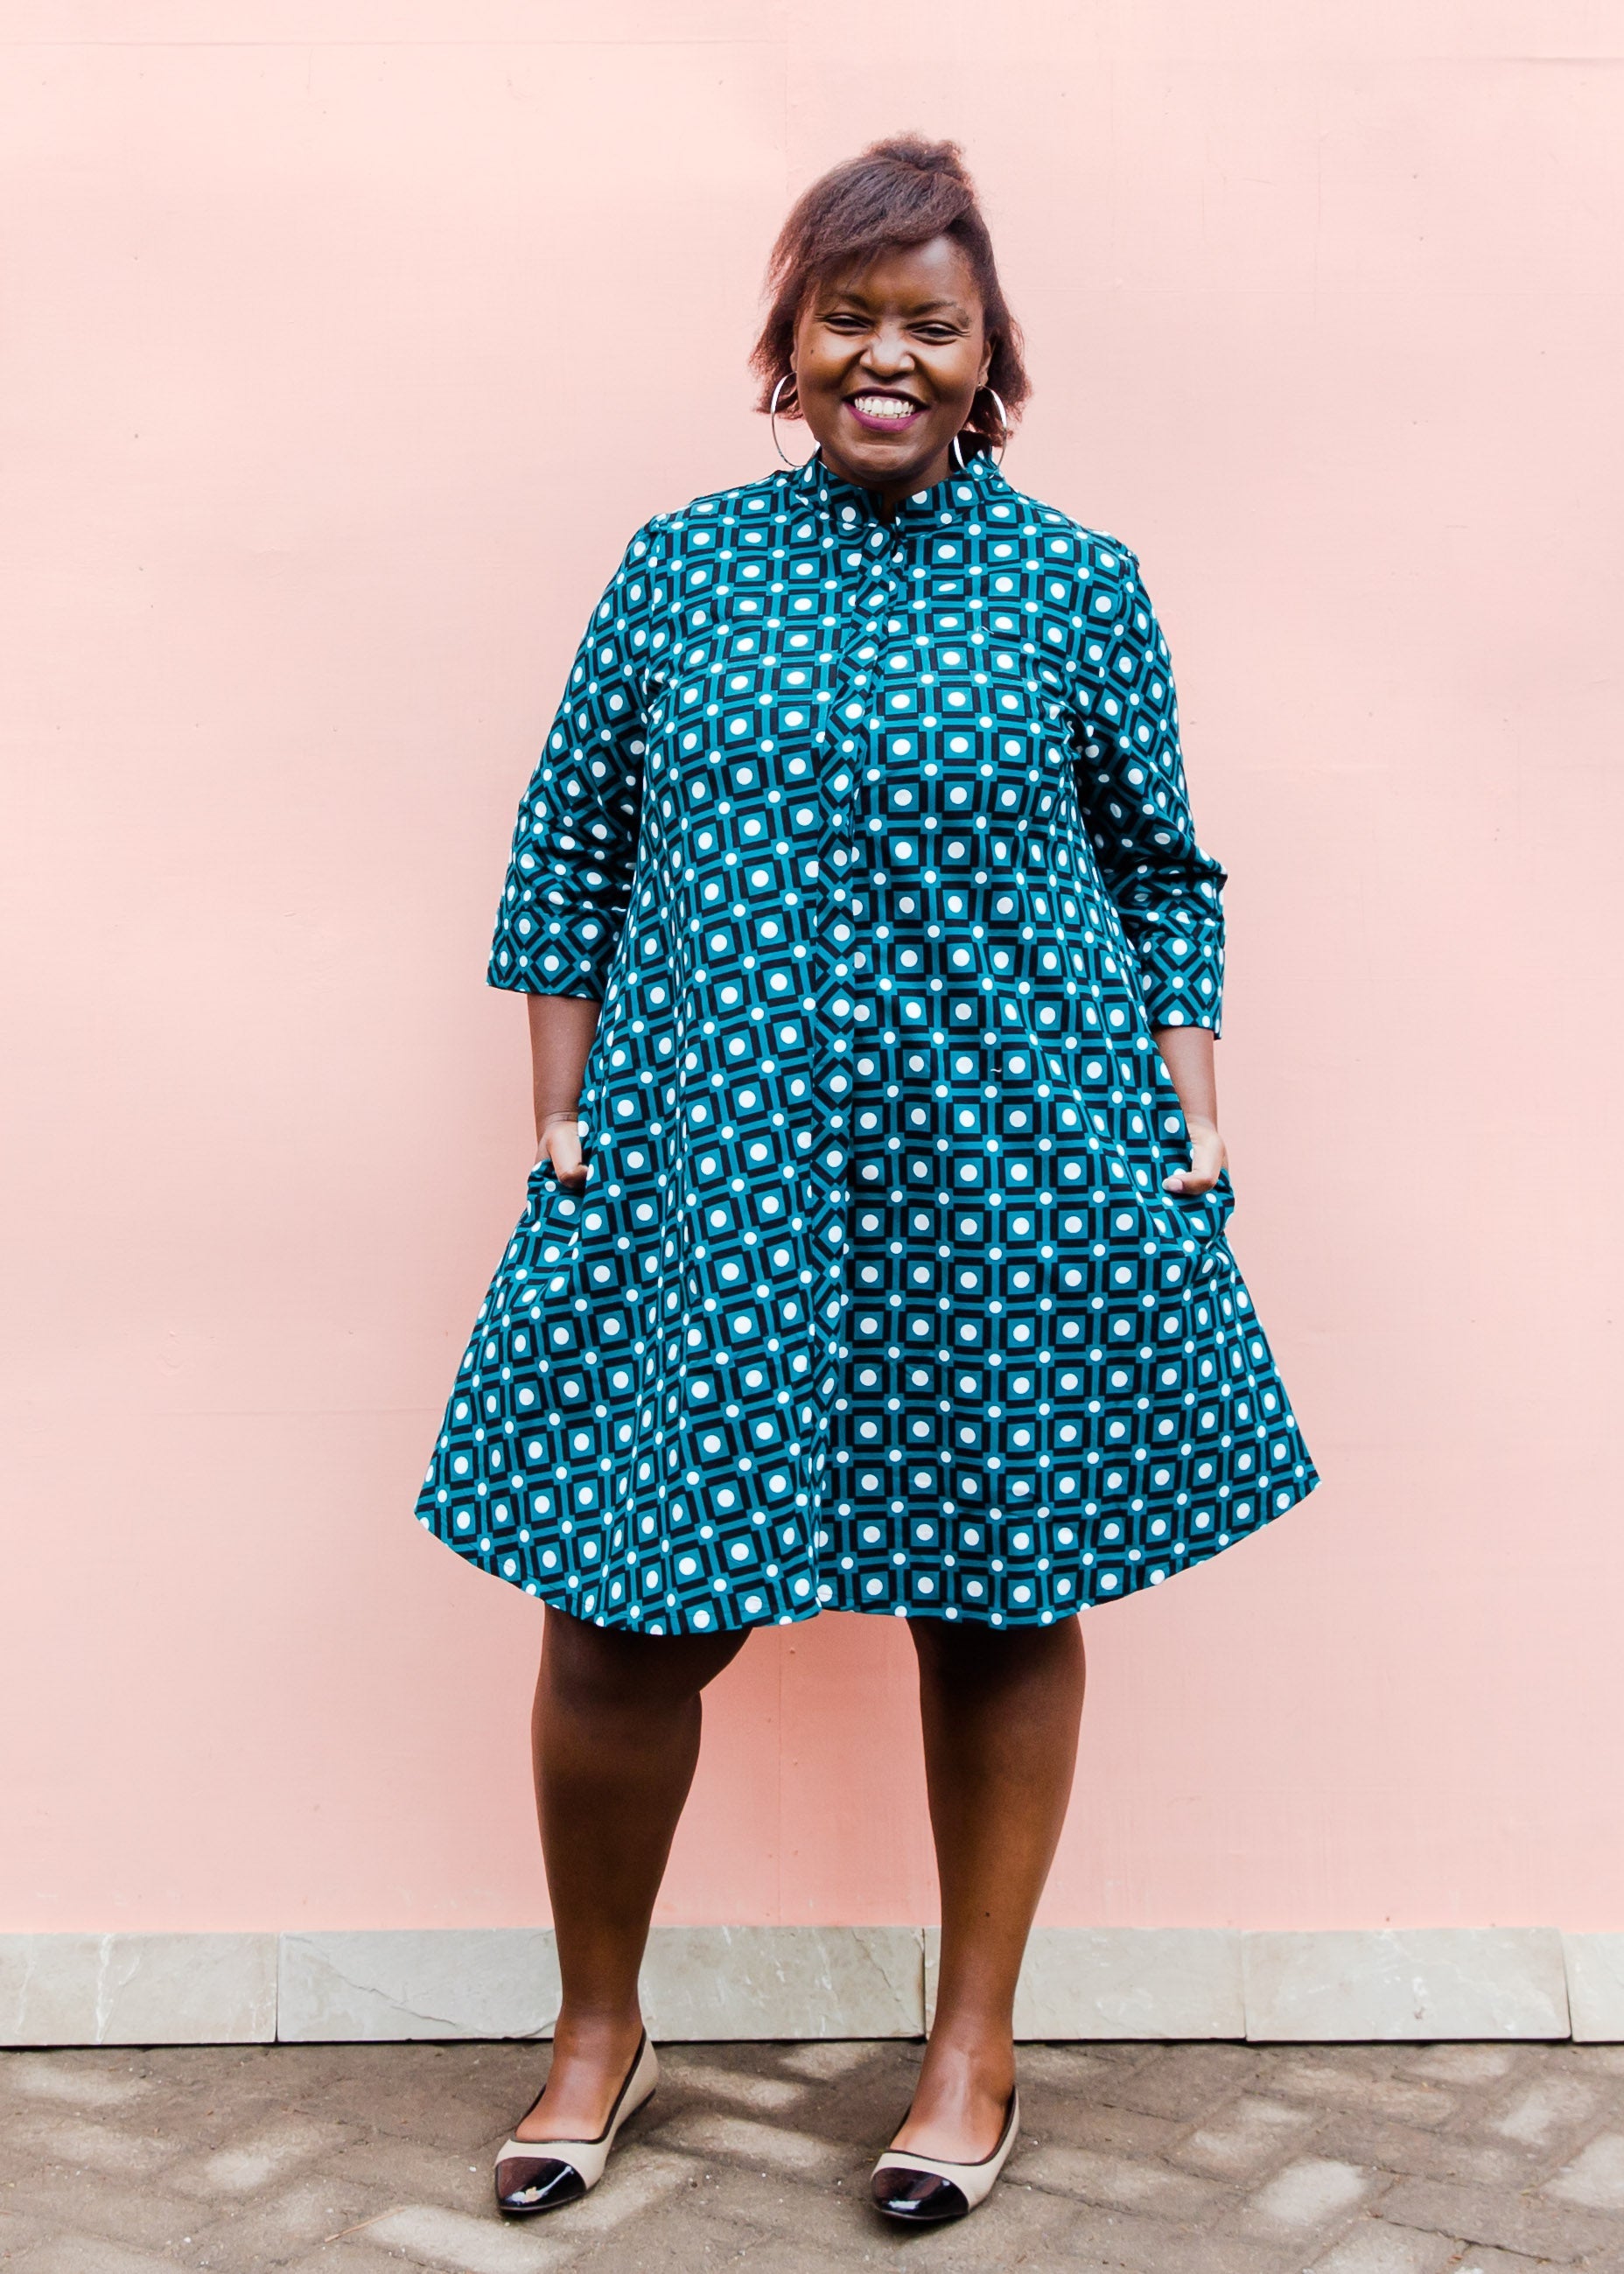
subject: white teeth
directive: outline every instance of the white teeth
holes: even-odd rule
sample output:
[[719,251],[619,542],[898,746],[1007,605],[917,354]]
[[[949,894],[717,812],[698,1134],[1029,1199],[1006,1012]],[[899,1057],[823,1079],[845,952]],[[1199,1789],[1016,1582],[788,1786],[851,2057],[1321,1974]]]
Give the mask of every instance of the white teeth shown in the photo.
[[872,418],[900,420],[913,416],[919,406],[911,402],[891,396],[876,396],[855,397],[853,407],[864,415]]

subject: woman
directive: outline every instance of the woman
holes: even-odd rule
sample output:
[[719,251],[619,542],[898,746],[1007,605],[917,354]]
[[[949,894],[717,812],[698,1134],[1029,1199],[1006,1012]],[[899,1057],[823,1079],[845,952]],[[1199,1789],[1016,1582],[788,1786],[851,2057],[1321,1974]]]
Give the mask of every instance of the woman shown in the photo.
[[1011,2011],[1023,1950],[1069,1800],[1085,1675],[1075,1613],[1203,1561],[1304,1496],[1317,1480],[1223,1234],[1232,1200],[1214,1101],[1224,873],[1192,837],[1166,648],[1130,551],[1012,489],[996,463],[1029,388],[984,223],[954,146],[899,139],[831,171],[793,208],[774,253],[772,308],[755,355],[766,410],[807,422],[817,447],[808,463],[654,518],[635,534],[591,621],[520,814],[488,977],[528,998],[538,1147],[523,1215],[479,1316],[417,1508],[422,1521],[468,1560],[541,1598],[547,1612],[534,1727],[538,1811],[563,1987],[546,2089],[497,2159],[499,2202],[519,2217],[575,2198],[598,2178],[620,2124],[654,2087],[636,1986],[650,1913],[697,1757],[703,1690],[757,1628],[835,1608],[906,1616],[915,1648],[942,1905],[940,1993],[913,2105],[873,2179],[880,2210],[914,2222],[962,2215],[990,2190],[1018,2130]]

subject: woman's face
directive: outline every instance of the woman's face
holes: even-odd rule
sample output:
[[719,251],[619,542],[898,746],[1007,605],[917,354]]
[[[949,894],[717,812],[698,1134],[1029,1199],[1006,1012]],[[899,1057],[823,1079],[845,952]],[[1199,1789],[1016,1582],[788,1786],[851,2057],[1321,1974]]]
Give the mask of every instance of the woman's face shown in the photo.
[[879,494],[887,507],[945,478],[951,468],[950,443],[969,418],[975,393],[987,379],[991,354],[970,262],[953,239],[943,235],[921,245],[884,251],[862,268],[833,277],[809,292],[796,324],[793,369],[800,406],[831,471]]

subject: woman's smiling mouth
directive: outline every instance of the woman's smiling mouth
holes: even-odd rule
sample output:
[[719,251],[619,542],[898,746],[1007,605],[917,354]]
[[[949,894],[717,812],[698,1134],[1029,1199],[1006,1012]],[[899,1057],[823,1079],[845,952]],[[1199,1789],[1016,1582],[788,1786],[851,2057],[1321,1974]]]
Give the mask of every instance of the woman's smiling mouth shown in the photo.
[[923,414],[923,405],[900,394],[875,390],[846,398],[844,405],[859,425],[869,432],[892,433],[907,431]]

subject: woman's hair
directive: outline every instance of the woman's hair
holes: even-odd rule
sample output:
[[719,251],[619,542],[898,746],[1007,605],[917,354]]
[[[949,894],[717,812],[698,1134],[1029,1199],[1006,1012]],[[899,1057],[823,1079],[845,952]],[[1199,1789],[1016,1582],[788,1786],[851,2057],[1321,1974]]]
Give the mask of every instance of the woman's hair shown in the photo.
[[[795,327],[807,294],[823,281],[894,247],[914,246],[944,235],[959,245],[970,264],[982,304],[985,330],[992,349],[987,388],[978,391],[964,435],[965,448],[1000,448],[1004,436],[989,389],[1001,398],[1012,427],[1031,389],[1022,359],[1022,337],[1000,286],[991,240],[958,145],[900,135],[876,143],[859,156],[833,168],[805,191],[790,212],[773,248],[767,272],[771,305],[749,361],[763,382],[756,408],[768,410],[775,386],[791,369]],[[779,415],[800,415],[793,396]]]

